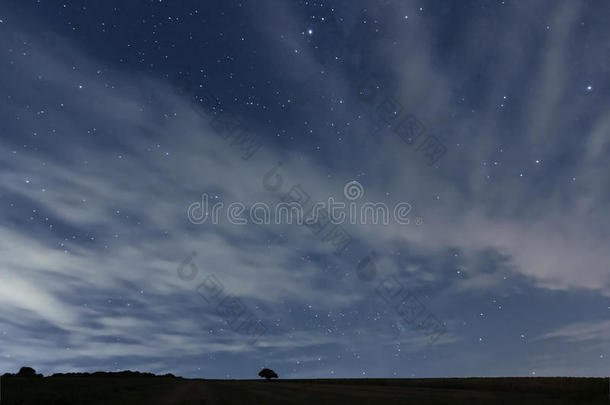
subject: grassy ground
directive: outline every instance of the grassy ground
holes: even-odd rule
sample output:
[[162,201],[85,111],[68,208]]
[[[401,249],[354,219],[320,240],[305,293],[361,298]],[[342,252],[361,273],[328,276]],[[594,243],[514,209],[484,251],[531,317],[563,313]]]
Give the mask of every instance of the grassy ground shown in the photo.
[[608,404],[608,380],[596,378],[533,378],[445,379],[347,379],[325,380],[190,380],[166,377],[104,377],[54,377],[40,378],[2,377],[2,405],[22,404],[78,405],[101,404],[258,404],[270,405],[279,404],[292,405],[309,404],[375,404],[419,404],[424,405],[471,404],[475,405],[506,404],[532,405],[583,404]]

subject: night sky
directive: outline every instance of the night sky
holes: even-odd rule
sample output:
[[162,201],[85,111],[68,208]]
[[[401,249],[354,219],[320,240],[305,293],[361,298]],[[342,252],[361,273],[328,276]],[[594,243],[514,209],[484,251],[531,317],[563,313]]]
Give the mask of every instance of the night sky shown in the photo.
[[[203,378],[255,378],[261,367],[273,368],[282,378],[607,375],[610,369],[610,160],[610,74],[610,3],[603,1],[242,0],[102,0],[1,0],[0,17],[0,374],[28,365],[43,373],[128,369]],[[263,223],[233,224],[221,213],[219,223],[194,223],[187,213],[205,195],[213,202],[274,205],[287,200],[363,202],[410,205],[409,223]],[[359,194],[357,201],[348,198],[348,185]]]

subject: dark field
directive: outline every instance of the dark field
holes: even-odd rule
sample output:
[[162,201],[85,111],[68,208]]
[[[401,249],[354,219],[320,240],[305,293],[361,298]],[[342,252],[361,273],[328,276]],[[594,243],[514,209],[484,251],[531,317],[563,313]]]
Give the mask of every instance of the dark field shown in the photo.
[[78,377],[71,376],[38,378],[6,376],[2,378],[2,405],[25,404],[73,405],[80,404],[293,404],[420,404],[424,405],[467,404],[537,404],[608,404],[608,379],[596,378],[481,378],[459,379],[330,379],[308,380],[195,380],[167,377]]

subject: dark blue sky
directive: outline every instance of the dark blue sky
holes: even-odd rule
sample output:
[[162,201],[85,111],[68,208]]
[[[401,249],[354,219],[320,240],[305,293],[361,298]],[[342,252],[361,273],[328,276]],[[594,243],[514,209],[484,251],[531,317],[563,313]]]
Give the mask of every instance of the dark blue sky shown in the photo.
[[[262,366],[273,368],[282,377],[386,377],[608,375],[610,353],[609,183],[610,115],[608,110],[610,49],[609,4],[601,1],[311,1],[269,0],[231,1],[55,1],[5,0],[0,3],[0,352],[3,373],[28,364],[42,373],[128,369],[211,378],[254,378]],[[296,193],[312,201],[350,201],[343,187],[354,180],[364,193],[358,203],[410,204],[410,224],[349,224],[316,228],[294,224],[191,223],[187,209],[206,194],[215,202],[271,205]]]

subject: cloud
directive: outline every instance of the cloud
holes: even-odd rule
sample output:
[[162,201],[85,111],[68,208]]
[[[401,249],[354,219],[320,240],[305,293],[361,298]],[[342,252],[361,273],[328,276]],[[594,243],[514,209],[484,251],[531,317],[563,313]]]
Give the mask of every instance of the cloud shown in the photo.
[[[399,359],[386,351],[401,343],[411,355],[431,352],[414,330],[396,336],[387,332],[401,318],[375,296],[374,286],[355,277],[355,265],[373,249],[379,256],[379,278],[394,273],[423,295],[425,301],[449,326],[450,332],[438,342],[439,352],[460,364],[448,351],[466,347],[469,354],[483,349],[468,347],[471,336],[488,331],[483,323],[471,332],[462,330],[475,306],[487,306],[490,296],[524,291],[541,298],[557,293],[566,299],[584,290],[602,301],[609,285],[607,242],[607,162],[603,159],[608,115],[595,95],[574,90],[579,74],[566,67],[578,55],[571,38],[578,34],[583,10],[567,2],[550,9],[516,5],[496,20],[478,15],[474,20],[441,18],[432,25],[411,3],[396,2],[378,9],[337,8],[333,23],[302,36],[300,7],[254,7],[252,35],[263,37],[267,52],[280,55],[265,62],[275,81],[260,80],[273,94],[272,101],[242,114],[262,146],[250,159],[208,124],[226,106],[209,108],[197,91],[220,89],[226,83],[196,71],[190,76],[194,86],[181,94],[165,81],[108,60],[49,30],[47,39],[25,29],[25,23],[10,15],[0,37],[7,62],[0,67],[0,84],[8,97],[1,98],[0,187],[5,215],[0,222],[0,312],[3,360],[16,369],[26,361],[39,361],[45,370],[90,369],[105,365],[169,370],[170,365],[192,375],[206,356],[222,356],[222,373],[228,372],[238,355],[246,362],[318,357],[316,350],[333,359],[349,347],[367,348],[371,367],[382,371],[380,358]],[[364,201],[409,202],[423,225],[345,226],[354,239],[344,255],[335,258],[330,245],[302,227],[188,223],[185,210],[205,192],[224,202],[272,202],[298,184],[315,200],[342,199],[345,182],[357,180],[365,187]],[[446,156],[433,166],[391,131],[372,133],[370,118],[376,107],[358,100],[357,82],[372,70],[387,80],[383,96],[391,94],[449,147]],[[197,284],[213,273],[231,294],[238,296],[268,326],[267,334],[255,344],[228,328],[196,291]],[[599,340],[606,328],[603,323],[563,324],[565,320],[551,317],[544,339],[559,338],[565,345]],[[193,251],[199,277],[189,283],[177,278],[177,266]],[[278,194],[264,189],[263,178],[280,161],[283,184]],[[327,368],[313,363],[293,374],[308,376]],[[335,44],[321,39],[325,28],[338,36]],[[454,302],[466,301],[473,306],[457,310]],[[591,114],[589,125],[581,125],[582,114]],[[270,18],[281,23],[281,30],[266,23]],[[506,273],[517,282],[507,287]],[[454,279],[458,265],[464,275]],[[527,322],[539,323],[533,313]],[[367,32],[359,31],[366,18]],[[548,19],[550,30],[539,24]],[[536,27],[535,35],[523,27]]]

